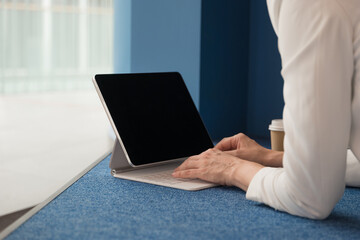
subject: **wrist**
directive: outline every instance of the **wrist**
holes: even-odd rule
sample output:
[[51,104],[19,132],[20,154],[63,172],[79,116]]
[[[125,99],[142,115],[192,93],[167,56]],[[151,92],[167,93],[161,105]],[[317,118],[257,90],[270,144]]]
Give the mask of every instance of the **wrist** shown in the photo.
[[231,185],[234,186],[241,188],[242,190],[247,191],[251,181],[258,171],[265,167],[257,163],[244,160],[243,160],[236,164],[236,165],[231,175]]
[[282,167],[283,152],[282,151],[278,151],[267,149],[266,148],[266,153],[263,155],[265,156],[264,160],[264,164],[265,166],[274,167]]

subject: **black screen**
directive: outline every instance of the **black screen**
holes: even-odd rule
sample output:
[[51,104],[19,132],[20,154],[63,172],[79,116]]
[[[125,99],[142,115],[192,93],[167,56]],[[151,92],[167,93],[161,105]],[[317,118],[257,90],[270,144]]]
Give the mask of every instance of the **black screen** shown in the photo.
[[212,142],[203,124],[199,114],[185,85],[184,81],[179,73],[147,73],[145,74],[124,74],[96,75],[95,78],[122,141],[130,158],[131,162],[135,165],[139,165],[169,160],[198,154],[207,149],[213,147]]

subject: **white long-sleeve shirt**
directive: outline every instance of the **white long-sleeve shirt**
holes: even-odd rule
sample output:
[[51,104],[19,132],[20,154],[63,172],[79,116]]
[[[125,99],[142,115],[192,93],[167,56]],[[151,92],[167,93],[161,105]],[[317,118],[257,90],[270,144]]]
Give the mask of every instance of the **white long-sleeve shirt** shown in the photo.
[[276,209],[296,215],[310,218],[321,219],[327,217],[344,193],[345,183],[354,186],[360,186],[360,32],[360,0],[267,0],[271,20],[278,37],[278,45],[282,62],[282,74],[284,81],[284,88],[283,92],[285,103],[283,114],[284,128],[285,132],[284,147],[283,168],[264,168],[255,175],[250,184],[246,195],[248,199],[264,203]]

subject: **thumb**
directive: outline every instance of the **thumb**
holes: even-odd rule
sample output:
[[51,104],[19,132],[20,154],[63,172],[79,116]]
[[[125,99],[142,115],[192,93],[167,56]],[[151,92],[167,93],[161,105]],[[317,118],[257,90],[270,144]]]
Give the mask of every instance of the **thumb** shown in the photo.
[[218,149],[222,151],[228,151],[236,149],[236,142],[234,138],[235,137],[226,137],[228,138],[223,138],[214,148]]
[[236,150],[232,150],[228,151],[223,151],[226,153],[233,156],[237,157],[238,153],[238,151]]

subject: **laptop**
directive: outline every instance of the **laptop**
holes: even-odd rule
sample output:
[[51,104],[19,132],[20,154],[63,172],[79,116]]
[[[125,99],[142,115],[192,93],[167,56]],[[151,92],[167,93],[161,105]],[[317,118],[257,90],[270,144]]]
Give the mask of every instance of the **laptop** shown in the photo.
[[158,73],[114,74],[102,74],[93,76],[93,82],[116,136],[110,163],[111,172],[114,177],[192,191],[217,186],[215,184],[197,179],[180,179],[170,176],[174,169],[190,156],[199,154],[207,149],[212,148],[213,144],[180,74],[176,72]]

